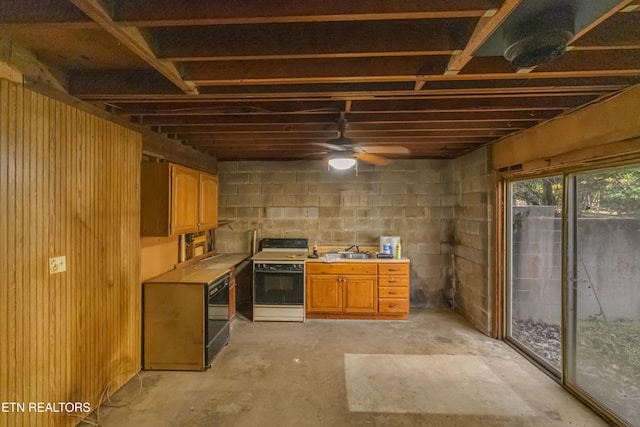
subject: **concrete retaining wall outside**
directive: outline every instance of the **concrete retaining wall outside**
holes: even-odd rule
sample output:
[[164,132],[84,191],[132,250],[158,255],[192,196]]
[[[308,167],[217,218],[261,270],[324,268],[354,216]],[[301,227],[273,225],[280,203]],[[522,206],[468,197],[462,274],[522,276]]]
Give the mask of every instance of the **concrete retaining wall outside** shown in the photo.
[[[640,219],[612,218],[579,218],[578,223],[577,265],[578,317],[584,319],[599,315],[601,308],[608,319],[624,318],[629,319],[640,319],[640,230]],[[560,325],[561,318],[562,254],[562,218],[555,218],[553,206],[522,206],[514,208],[513,257],[513,311],[516,318]]]

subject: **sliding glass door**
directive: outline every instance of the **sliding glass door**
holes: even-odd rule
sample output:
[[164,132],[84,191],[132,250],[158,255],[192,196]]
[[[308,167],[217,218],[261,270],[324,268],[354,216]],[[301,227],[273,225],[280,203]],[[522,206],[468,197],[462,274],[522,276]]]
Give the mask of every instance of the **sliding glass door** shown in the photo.
[[569,175],[567,179],[568,220],[567,225],[567,349],[565,381],[632,425],[640,426],[640,166],[591,171]]
[[640,426],[640,165],[606,168],[509,182],[507,190],[506,218],[507,280],[506,339],[570,388],[617,423]]
[[563,178],[562,175],[511,182],[509,189],[508,225],[509,253],[509,284],[508,289],[509,305],[507,327],[507,336],[510,341],[547,368],[559,376],[562,369],[562,229],[563,203]]

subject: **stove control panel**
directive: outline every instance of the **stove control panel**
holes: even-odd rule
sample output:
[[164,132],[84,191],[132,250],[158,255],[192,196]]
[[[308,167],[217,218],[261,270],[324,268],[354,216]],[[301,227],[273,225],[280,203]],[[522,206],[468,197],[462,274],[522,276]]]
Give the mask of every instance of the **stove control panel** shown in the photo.
[[304,272],[304,263],[257,263],[253,266],[256,272]]

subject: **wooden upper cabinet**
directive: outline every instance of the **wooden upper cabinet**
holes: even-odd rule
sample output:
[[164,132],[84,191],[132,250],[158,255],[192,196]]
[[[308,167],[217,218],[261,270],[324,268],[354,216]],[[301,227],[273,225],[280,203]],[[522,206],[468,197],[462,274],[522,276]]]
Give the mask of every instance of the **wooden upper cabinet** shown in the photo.
[[200,189],[199,200],[199,229],[204,230],[217,227],[218,223],[218,177],[201,173],[199,176]]
[[199,174],[197,171],[177,165],[172,165],[172,179],[171,216],[170,232],[172,235],[189,233],[198,231],[199,221],[199,214],[198,210],[199,198]]
[[169,163],[159,163],[143,162],[141,169],[141,221],[140,228],[142,236],[167,236],[196,232],[217,227],[218,222],[218,180],[216,176],[207,174],[185,167]]

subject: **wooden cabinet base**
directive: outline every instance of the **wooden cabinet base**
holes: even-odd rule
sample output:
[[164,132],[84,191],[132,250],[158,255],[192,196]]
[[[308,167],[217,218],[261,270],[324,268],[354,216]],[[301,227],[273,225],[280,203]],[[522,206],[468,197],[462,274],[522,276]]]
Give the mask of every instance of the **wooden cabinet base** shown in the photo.
[[337,313],[333,314],[329,313],[306,313],[306,319],[337,319],[360,320],[408,320],[408,313],[368,313],[364,314],[350,313]]
[[306,267],[306,311],[308,319],[400,320],[408,320],[410,289],[409,263],[388,262],[370,263],[317,263],[309,262]]

